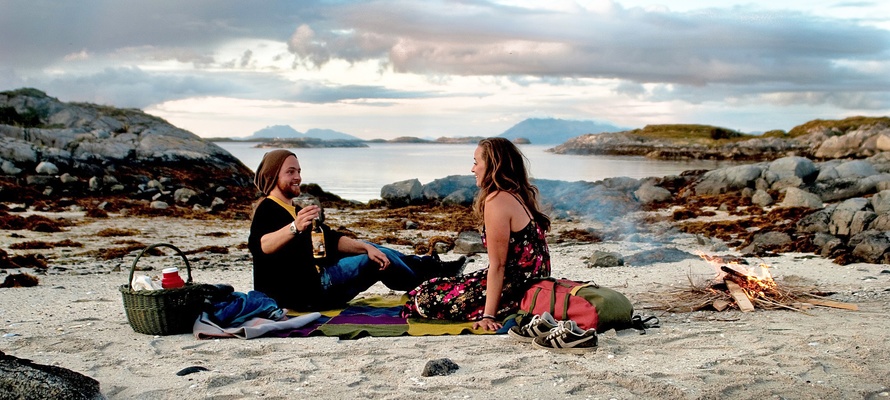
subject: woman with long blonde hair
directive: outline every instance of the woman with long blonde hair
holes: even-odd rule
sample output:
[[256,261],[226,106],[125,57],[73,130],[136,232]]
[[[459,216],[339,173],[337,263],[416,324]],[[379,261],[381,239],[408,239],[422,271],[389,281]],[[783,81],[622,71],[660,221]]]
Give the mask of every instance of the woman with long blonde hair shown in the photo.
[[488,138],[480,141],[475,151],[472,170],[479,190],[473,208],[483,221],[482,236],[489,258],[489,267],[464,275],[431,279],[410,292],[402,315],[441,319],[475,321],[474,329],[500,330],[503,318],[517,311],[522,297],[533,281],[550,276],[550,256],[545,234],[550,229],[550,218],[540,210],[537,187],[530,183],[525,163],[525,158],[515,144],[504,138]]

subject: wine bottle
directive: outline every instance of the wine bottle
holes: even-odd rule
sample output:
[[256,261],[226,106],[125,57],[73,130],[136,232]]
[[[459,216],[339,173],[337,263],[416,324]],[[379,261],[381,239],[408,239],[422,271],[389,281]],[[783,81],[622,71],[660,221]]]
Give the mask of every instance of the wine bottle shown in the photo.
[[313,256],[316,258],[321,258],[325,257],[326,253],[324,237],[323,231],[321,227],[318,223],[318,219],[313,219],[312,224],[311,239],[313,251]]

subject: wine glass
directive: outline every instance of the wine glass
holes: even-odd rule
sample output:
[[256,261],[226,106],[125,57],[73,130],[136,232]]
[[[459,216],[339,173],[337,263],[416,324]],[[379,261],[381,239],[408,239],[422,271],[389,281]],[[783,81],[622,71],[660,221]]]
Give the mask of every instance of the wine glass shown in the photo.
[[303,193],[296,197],[292,200],[292,204],[297,207],[304,208],[311,205],[315,205],[319,207],[320,211],[317,219],[316,219],[319,224],[325,221],[324,209],[321,204],[317,197],[307,194]]

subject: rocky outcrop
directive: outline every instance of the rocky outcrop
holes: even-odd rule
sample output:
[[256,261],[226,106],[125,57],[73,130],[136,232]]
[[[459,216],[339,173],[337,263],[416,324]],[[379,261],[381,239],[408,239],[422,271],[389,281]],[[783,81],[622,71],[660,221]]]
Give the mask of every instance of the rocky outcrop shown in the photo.
[[[706,172],[678,193],[681,198],[692,199],[723,196],[739,198],[740,205],[752,204],[736,209],[741,219],[735,222],[751,234],[737,233],[739,249],[746,253],[762,255],[777,251],[806,251],[833,258],[842,265],[853,262],[890,263],[890,239],[887,235],[890,218],[890,175],[887,161],[890,153],[880,153],[862,160],[833,160],[821,163],[795,156],[745,166],[724,168]],[[773,206],[774,213],[782,216],[776,225],[764,224],[754,229],[743,217],[755,217],[762,213],[763,204],[772,204],[765,199],[782,199]],[[781,209],[801,211],[786,212]]]
[[705,139],[692,137],[647,134],[647,129],[610,133],[588,134],[573,138],[549,150],[558,154],[592,154],[634,156],[644,156],[649,158],[677,160],[692,159],[753,161],[768,161],[789,156],[797,156],[822,161],[841,158],[866,158],[890,150],[890,119],[854,117],[847,120],[831,121],[838,123],[810,124],[794,129],[796,136],[750,136],[746,137]]
[[21,89],[0,93],[0,173],[0,201],[20,201],[28,202],[111,197],[176,204],[205,209],[219,209],[231,205],[247,204],[256,197],[251,183],[252,172],[237,159],[215,144],[139,110],[123,109],[84,103],[64,103],[35,89]]
[[105,399],[100,390],[100,383],[92,378],[62,367],[34,363],[30,361],[5,354],[0,350],[0,398],[9,399],[31,399],[92,400]]

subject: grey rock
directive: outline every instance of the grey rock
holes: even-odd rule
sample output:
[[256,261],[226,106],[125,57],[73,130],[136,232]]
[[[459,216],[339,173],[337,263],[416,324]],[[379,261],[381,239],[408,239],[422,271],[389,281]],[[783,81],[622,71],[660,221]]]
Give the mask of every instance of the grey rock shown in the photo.
[[624,260],[619,253],[601,251],[597,250],[588,258],[588,266],[595,268],[606,268],[624,265]]
[[825,159],[833,159],[860,156],[872,156],[876,151],[875,149],[861,148],[868,137],[873,136],[878,132],[872,131],[868,128],[851,131],[839,136],[831,136],[824,140],[818,147],[814,153],[814,157]]
[[869,230],[886,231],[890,231],[890,213],[879,214],[869,225],[868,228]]
[[842,244],[841,240],[837,237],[829,234],[822,233],[818,233],[813,236],[812,243],[817,246],[822,247],[834,243],[838,244]]
[[833,165],[827,165],[827,162],[820,170],[816,180],[818,182],[834,180],[839,178],[840,176],[836,168],[836,163]]
[[819,248],[818,254],[823,257],[831,257],[836,251],[844,246],[844,242],[840,238],[824,233],[818,233],[812,238],[813,244]]
[[756,205],[763,207],[769,206],[769,205],[773,204],[774,200],[771,195],[767,192],[763,190],[757,190],[751,197],[751,202]]
[[457,202],[457,204],[470,204],[475,195],[478,191],[475,181],[474,175],[452,175],[444,178],[436,179],[429,183],[423,185],[421,192],[423,197],[426,201],[435,202],[441,201],[454,194],[460,192],[460,198],[455,197],[451,199],[453,201],[461,199],[469,199],[469,201]]
[[182,204],[188,203],[192,197],[199,194],[194,190],[189,188],[180,188],[175,190],[173,196],[175,202]]
[[795,177],[802,181],[810,181],[814,180],[819,171],[815,164],[811,160],[804,157],[794,156],[790,156],[777,159],[769,163],[768,172],[775,174],[780,179],[791,177]]
[[804,190],[796,188],[787,188],[785,191],[785,196],[783,200],[779,205],[783,207],[802,207],[815,209],[822,208],[823,204],[821,198],[814,194]]
[[59,173],[59,169],[56,165],[51,162],[46,161],[42,161],[35,167],[35,172],[42,175],[55,175]]
[[164,186],[158,180],[154,179],[148,181],[146,185],[147,188],[156,189],[163,191],[164,190]]
[[11,162],[7,160],[2,160],[0,163],[0,171],[7,175],[17,175],[21,173],[22,169],[18,168]]
[[21,131],[21,128],[15,128],[5,125],[0,125],[0,158],[16,163],[33,163],[38,161],[38,153],[34,145],[23,140],[7,136],[7,132],[11,130],[17,131]]
[[700,259],[700,257],[685,251],[683,251],[673,247],[664,247],[656,249],[650,250],[645,250],[630,256],[625,257],[625,263],[632,266],[640,266],[649,265],[655,263],[666,263],[677,262],[689,259]]
[[444,376],[449,375],[455,372],[459,369],[459,366],[451,360],[447,358],[441,358],[428,361],[423,370],[421,375],[425,377],[436,376]]
[[836,206],[833,206],[811,213],[805,216],[798,221],[795,228],[798,233],[820,233],[827,234],[829,231],[829,227],[831,219],[831,216]]
[[637,190],[633,192],[638,201],[642,204],[649,204],[655,202],[662,202],[671,199],[672,195],[670,191],[664,188],[652,185],[653,184],[642,184]]
[[845,162],[839,165],[835,168],[838,174],[838,179],[864,178],[865,177],[878,174],[877,170],[872,165],[870,162],[863,160],[853,160],[851,161]]
[[70,174],[66,172],[59,177],[60,181],[64,184],[69,184],[79,182],[80,180],[79,178]]
[[419,203],[423,199],[422,190],[422,186],[419,180],[415,179],[406,180],[386,185],[381,188],[381,197],[390,207],[397,207]]
[[885,214],[890,212],[890,190],[882,190],[871,197],[870,202],[873,209],[877,214]]
[[884,255],[890,248],[890,237],[888,237],[888,232],[872,231],[865,231],[851,238],[849,242],[849,246],[853,247],[852,255],[856,256],[866,262],[873,263],[882,263],[885,259]]
[[478,191],[478,189],[474,190],[462,189],[453,192],[444,197],[440,202],[444,205],[452,205],[469,206],[473,204],[475,195]]
[[775,250],[791,243],[792,239],[787,233],[771,231],[773,232],[767,232],[755,234],[752,241],[752,244],[763,250]]
[[105,399],[100,390],[100,385],[97,380],[66,368],[57,366],[37,364],[27,360],[8,355],[0,351],[0,398],[7,399],[46,399],[69,400],[92,400]]
[[868,210],[861,211],[856,211],[853,216],[850,222],[849,229],[850,235],[855,235],[859,233],[867,230],[872,222],[877,218],[877,214],[872,211]]
[[890,174],[886,173],[878,173],[878,174],[867,176],[859,179],[859,188],[862,194],[868,194],[875,193],[879,191],[884,189],[879,188],[879,185],[884,186],[890,184]]
[[44,175],[28,175],[25,180],[28,186],[40,186],[47,185],[56,180],[56,178],[52,176]]
[[695,184],[695,193],[698,195],[715,195],[742,189],[746,187],[754,187],[755,181],[760,177],[763,172],[762,166],[756,165],[742,165],[740,166],[727,167],[706,172],[702,177],[700,181]]
[[788,176],[777,180],[773,182],[770,188],[773,190],[780,190],[788,188],[801,188],[804,184],[804,180],[796,176]]
[[856,212],[851,210],[840,209],[834,211],[831,216],[829,224],[829,233],[838,236],[850,236],[850,224]]
[[480,233],[475,231],[466,231],[458,233],[458,237],[455,241],[455,246],[452,252],[459,254],[463,254],[486,253],[486,249],[483,245]]
[[837,210],[858,211],[864,210],[869,204],[868,199],[859,197],[847,199],[837,204],[836,208]]
[[[842,179],[838,178],[830,181],[820,181],[808,187],[810,192],[817,195],[825,202],[832,202],[853,197],[861,197],[874,191],[874,181],[869,184],[867,180],[855,178],[849,179]],[[866,184],[862,185],[865,180]]]

